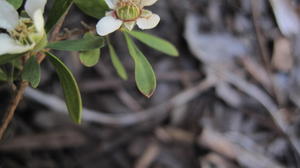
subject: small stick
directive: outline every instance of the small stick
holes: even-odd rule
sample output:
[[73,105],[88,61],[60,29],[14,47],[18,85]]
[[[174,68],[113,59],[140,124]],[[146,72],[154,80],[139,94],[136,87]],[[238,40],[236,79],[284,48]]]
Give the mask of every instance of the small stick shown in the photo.
[[18,90],[17,91],[15,96],[11,101],[7,111],[3,119],[2,124],[0,128],[0,140],[1,140],[9,124],[13,118],[15,111],[21,100],[25,91],[26,87],[28,86],[28,82],[24,81],[22,81]]

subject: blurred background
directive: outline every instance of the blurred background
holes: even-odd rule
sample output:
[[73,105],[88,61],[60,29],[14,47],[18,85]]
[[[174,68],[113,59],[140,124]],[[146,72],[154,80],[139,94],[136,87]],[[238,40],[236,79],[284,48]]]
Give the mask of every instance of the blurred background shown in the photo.
[[[153,50],[137,42],[140,47],[153,66],[158,78],[158,87],[153,96],[148,99],[138,92],[134,83],[134,65],[128,53],[125,41],[121,33],[111,34],[112,42],[130,75],[129,81],[122,81],[117,75],[110,61],[107,48],[102,49],[100,63],[91,69],[83,67],[78,58],[78,53],[56,52],[72,70],[79,84],[83,98],[84,108],[82,125],[73,124],[67,115],[63,100],[62,91],[55,73],[47,61],[43,63],[42,82],[37,90],[28,89],[0,146],[0,167],[9,168],[186,168],[300,168],[300,110],[300,25],[299,20],[300,2],[295,0],[160,0],[149,9],[161,16],[161,21],[158,27],[148,32],[171,41],[180,50],[180,57],[176,58],[167,56]],[[74,39],[80,38],[87,29],[93,29],[98,20],[88,17],[73,6],[67,16],[60,35],[61,39],[67,38]],[[0,91],[1,109],[7,105],[10,96],[6,86],[1,86]]]

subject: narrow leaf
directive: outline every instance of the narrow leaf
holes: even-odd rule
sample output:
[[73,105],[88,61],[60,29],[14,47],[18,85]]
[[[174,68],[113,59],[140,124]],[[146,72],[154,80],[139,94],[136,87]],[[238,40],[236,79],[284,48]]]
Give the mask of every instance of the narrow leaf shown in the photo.
[[0,55],[0,65],[2,65],[10,62],[13,61],[13,60],[18,58],[22,56],[22,54],[6,54],[4,55]]
[[29,58],[25,64],[24,69],[22,73],[22,79],[29,82],[33,88],[37,88],[40,82],[41,76],[41,70],[40,65],[37,60],[36,57],[33,56]]
[[56,49],[54,50],[72,51],[84,51],[91,50],[99,48],[102,48],[104,45],[104,41],[103,37],[98,36],[95,36],[91,37],[86,37],[82,39],[78,40],[68,40],[51,43],[50,43],[45,47],[47,48]]
[[23,4],[23,0],[7,0],[10,4],[14,6],[15,9],[19,9],[22,5]]
[[105,12],[109,10],[109,9],[104,0],[74,0],[74,2],[78,8],[84,12],[84,13],[88,15],[96,18],[99,19],[104,16],[105,16]]
[[116,70],[118,74],[122,79],[127,80],[128,78],[127,72],[126,71],[123,65],[118,57],[114,48],[110,43],[108,43],[109,49],[110,54],[113,65]]
[[129,52],[133,59],[135,64],[135,78],[137,85],[138,89],[146,96],[149,97],[152,95],[156,88],[156,79],[155,74],[150,63],[149,63],[147,59],[144,55],[137,47],[132,40],[127,34],[128,33],[124,33],[128,46]]
[[[100,49],[96,48],[98,49],[96,49],[85,51],[80,52],[80,56],[79,57],[82,64],[88,67],[92,67],[96,65],[99,61],[100,57]],[[91,33],[89,32],[84,35],[84,38],[92,38],[95,36]]]
[[52,31],[51,30],[56,24],[60,19],[69,9],[72,4],[73,0],[55,0],[53,5],[51,9],[48,13],[49,13],[48,20],[47,20],[45,28],[46,28],[46,32]]
[[70,115],[73,121],[77,123],[81,123],[82,107],[82,102],[80,92],[76,81],[70,70],[66,67],[63,62],[54,55],[50,53],[46,53],[50,61],[54,67],[56,71],[63,89],[66,104]]
[[165,40],[155,36],[145,33],[138,31],[130,31],[129,34],[137,39],[150,47],[151,47],[159,51],[171,56],[179,56],[179,53],[175,46],[169,42]]

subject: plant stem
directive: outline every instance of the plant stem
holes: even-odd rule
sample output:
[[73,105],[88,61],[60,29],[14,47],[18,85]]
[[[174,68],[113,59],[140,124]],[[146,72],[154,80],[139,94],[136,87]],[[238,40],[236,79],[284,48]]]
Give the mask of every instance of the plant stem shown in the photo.
[[0,140],[1,140],[9,124],[13,118],[15,111],[21,100],[25,91],[26,87],[28,86],[28,82],[24,81],[22,81],[14,97],[11,101],[3,119],[0,129]]

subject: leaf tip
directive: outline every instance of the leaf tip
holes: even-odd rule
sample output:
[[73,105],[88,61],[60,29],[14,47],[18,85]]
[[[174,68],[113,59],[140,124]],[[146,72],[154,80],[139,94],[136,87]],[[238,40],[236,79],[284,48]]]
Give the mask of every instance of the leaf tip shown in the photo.
[[120,76],[123,80],[127,81],[128,79],[128,75],[126,73]]
[[82,124],[82,120],[80,119],[79,119],[75,121],[75,123],[81,125]]
[[179,51],[177,49],[176,51],[172,56],[177,57],[181,56],[180,55]]
[[156,85],[154,88],[149,91],[143,91],[139,89],[142,94],[147,98],[151,98],[153,95],[156,89]]
[[153,93],[149,94],[151,95],[146,95],[144,94],[147,99],[148,97],[148,99],[152,97]]

